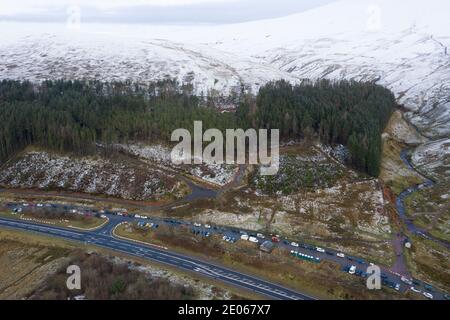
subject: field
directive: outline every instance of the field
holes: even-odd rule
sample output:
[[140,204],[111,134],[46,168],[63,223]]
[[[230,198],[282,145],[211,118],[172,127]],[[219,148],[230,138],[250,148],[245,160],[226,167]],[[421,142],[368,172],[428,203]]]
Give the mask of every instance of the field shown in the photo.
[[[111,257],[111,252],[94,247],[84,246],[80,252],[79,244],[32,234],[1,229],[0,234],[0,268],[2,272],[0,276],[0,299],[7,299],[11,300],[26,299],[47,298],[59,298],[64,299],[68,296],[55,296],[55,291],[59,294],[69,294],[61,288],[61,270],[65,270],[66,265],[82,257],[87,266],[92,269],[91,274],[99,271],[97,267],[121,268],[125,265],[129,267],[132,273],[138,272],[139,281],[143,281],[143,277],[149,279],[148,286],[151,290],[157,288],[153,284],[163,285],[166,289],[170,286],[187,288],[187,292],[194,294],[196,298],[203,300],[222,299],[253,299],[261,297],[234,287],[225,286],[212,280],[201,279],[196,275],[184,273],[154,264],[142,259],[131,259],[127,256],[120,254],[115,254]],[[172,291],[166,290],[166,298],[171,299],[179,297],[180,290]],[[145,296],[139,294],[143,291],[136,291],[137,300]],[[76,293],[71,293],[71,297]]]
[[413,241],[413,246],[411,250],[407,252],[407,262],[413,275],[428,282],[428,283],[433,284],[439,288],[441,288],[448,292],[450,291],[450,272],[448,268],[448,262],[450,259],[450,255],[447,249],[431,241],[415,236],[410,239]]
[[439,183],[431,188],[421,189],[405,199],[405,203],[408,216],[412,218],[415,224],[426,229],[434,236],[443,240],[450,241],[450,205],[448,199],[448,185],[445,183]]
[[[393,262],[393,253],[390,242],[392,232],[388,214],[385,210],[385,203],[382,190],[377,180],[368,178],[347,168],[336,159],[331,157],[319,147],[297,144],[282,149],[281,154],[291,157],[291,162],[282,164],[279,175],[269,178],[259,177],[256,169],[247,175],[248,184],[222,195],[217,201],[207,200],[194,202],[168,211],[168,215],[177,216],[204,223],[231,226],[258,231],[262,230],[323,245],[367,257],[375,262],[389,264]],[[308,172],[317,177],[309,187],[302,184],[301,179]],[[338,176],[320,175],[319,171],[321,167],[340,173]],[[284,190],[279,187],[277,178],[283,179]],[[289,172],[292,176],[286,176],[284,172]],[[273,194],[270,190],[280,190]]]

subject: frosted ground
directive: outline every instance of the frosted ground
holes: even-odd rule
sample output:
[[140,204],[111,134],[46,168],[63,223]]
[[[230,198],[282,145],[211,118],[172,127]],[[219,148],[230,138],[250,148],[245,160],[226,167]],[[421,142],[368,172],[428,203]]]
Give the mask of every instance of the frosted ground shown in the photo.
[[219,164],[213,164],[205,163],[201,165],[174,165],[171,159],[171,149],[165,146],[159,145],[130,144],[126,145],[122,144],[117,144],[116,147],[124,151],[147,161],[151,164],[157,165],[163,169],[174,170],[177,172],[185,172],[193,176],[202,180],[219,186],[223,186],[231,182],[237,170],[237,167],[233,165]]
[[176,182],[174,178],[161,171],[153,170],[149,171],[145,167],[126,162],[115,161],[94,157],[76,158],[37,151],[33,151],[24,154],[14,161],[5,165],[0,173],[0,185],[16,188],[61,189],[73,191],[107,195],[126,199],[139,200],[157,200],[170,195],[180,199],[183,195],[180,183]]
[[412,161],[415,166],[421,170],[426,174],[429,175],[435,179],[450,182],[450,156],[449,158],[450,150],[450,139],[441,139],[441,140],[429,142],[418,147],[414,152],[412,156]]

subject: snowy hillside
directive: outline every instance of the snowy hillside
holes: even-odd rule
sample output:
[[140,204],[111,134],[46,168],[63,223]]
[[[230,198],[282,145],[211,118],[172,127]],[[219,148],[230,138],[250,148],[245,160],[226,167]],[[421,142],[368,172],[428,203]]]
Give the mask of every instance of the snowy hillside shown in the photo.
[[428,137],[442,137],[450,134],[450,53],[447,49],[450,45],[450,2],[446,0],[341,0],[325,6],[291,16],[271,20],[219,26],[106,26],[82,25],[81,30],[70,30],[61,25],[28,25],[0,24],[1,29],[9,31],[0,40],[0,78],[40,80],[50,78],[87,78],[105,80],[121,80],[128,79],[141,82],[167,78],[177,78],[181,82],[192,81],[198,93],[213,89],[226,94],[244,84],[254,91],[267,81],[283,78],[294,82],[304,78],[375,80],[391,89],[405,107],[413,111],[409,116],[413,123]]
[[25,79],[35,80],[65,78],[69,79],[80,78],[103,80],[131,80],[139,82],[177,78],[181,83],[192,82],[198,93],[202,92],[206,94],[208,90],[213,89],[226,93],[235,89],[239,90],[241,83],[246,84],[255,91],[262,84],[272,79],[286,78],[290,80],[294,80],[290,75],[272,67],[253,62],[245,57],[237,57],[232,54],[219,51],[205,47],[198,48],[194,45],[185,44],[161,39],[136,39],[132,36],[112,37],[108,35],[79,32],[67,32],[64,28],[62,33],[57,30],[52,33],[48,32],[20,37],[14,42],[0,46],[0,74],[2,78]]

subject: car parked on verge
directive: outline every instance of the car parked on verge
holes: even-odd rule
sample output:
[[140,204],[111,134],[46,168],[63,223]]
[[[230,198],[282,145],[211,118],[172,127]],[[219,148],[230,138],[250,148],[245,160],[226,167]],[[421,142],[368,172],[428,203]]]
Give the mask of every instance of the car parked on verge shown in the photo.
[[257,238],[253,236],[250,236],[248,240],[253,243],[258,243],[259,242]]
[[422,293],[420,292],[422,291],[417,289],[413,286],[410,287],[411,291],[412,291],[416,293]]
[[427,292],[423,292],[423,294],[426,298],[431,299],[433,299],[433,295]]
[[356,266],[352,265],[349,270],[349,274],[355,274],[356,272]]

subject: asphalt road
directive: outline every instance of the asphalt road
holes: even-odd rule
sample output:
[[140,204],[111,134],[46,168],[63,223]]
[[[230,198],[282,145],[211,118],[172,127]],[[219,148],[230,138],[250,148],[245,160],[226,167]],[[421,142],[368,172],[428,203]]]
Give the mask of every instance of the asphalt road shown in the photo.
[[119,239],[112,236],[113,227],[120,221],[118,220],[114,223],[110,223],[98,230],[86,232],[70,230],[65,228],[44,225],[28,222],[0,218],[0,226],[3,227],[38,233],[79,242],[104,248],[168,265],[187,271],[198,273],[206,277],[222,281],[228,284],[250,290],[268,297],[272,299],[289,300],[315,300],[314,298],[306,295],[267,281],[207,262],[180,254],[146,245]]

